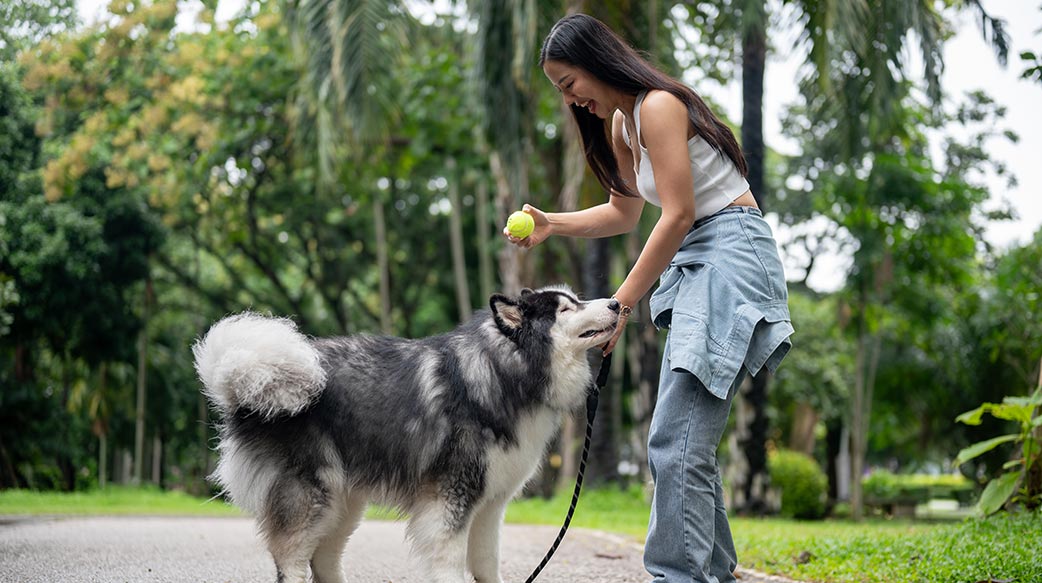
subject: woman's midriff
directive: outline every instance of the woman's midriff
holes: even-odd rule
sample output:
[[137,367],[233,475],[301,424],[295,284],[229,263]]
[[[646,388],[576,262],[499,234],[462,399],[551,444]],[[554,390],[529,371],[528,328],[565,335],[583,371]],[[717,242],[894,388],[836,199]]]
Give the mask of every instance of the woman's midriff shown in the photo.
[[759,208],[754,197],[750,190],[744,193],[737,198],[728,205],[728,207],[735,206],[744,206],[748,207]]

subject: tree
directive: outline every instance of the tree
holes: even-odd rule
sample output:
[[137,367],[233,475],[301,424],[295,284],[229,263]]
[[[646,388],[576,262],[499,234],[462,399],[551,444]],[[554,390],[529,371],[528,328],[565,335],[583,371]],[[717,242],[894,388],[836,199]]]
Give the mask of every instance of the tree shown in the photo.
[[[847,304],[851,312],[850,330],[857,344],[851,415],[852,461],[852,502],[855,519],[861,516],[860,483],[880,355],[885,331],[893,325],[896,308],[923,296],[928,286],[967,281],[976,248],[972,212],[987,196],[984,188],[972,182],[973,169],[987,165],[982,155],[959,157],[970,152],[951,140],[950,157],[939,167],[928,158],[926,137],[915,128],[943,126],[947,119],[929,113],[911,97],[911,83],[894,79],[889,63],[897,59],[902,36],[887,19],[869,21],[867,27],[873,34],[875,49],[866,54],[844,53],[845,66],[836,68],[829,83],[831,92],[821,92],[819,82],[808,82],[802,87],[808,101],[805,117],[790,119],[789,127],[805,146],[792,174],[804,177],[803,196],[813,196],[817,212],[841,226],[855,244],[853,263],[847,279]],[[990,104],[977,98],[952,119],[965,122],[986,118]],[[992,134],[989,128],[970,142],[979,146]]]

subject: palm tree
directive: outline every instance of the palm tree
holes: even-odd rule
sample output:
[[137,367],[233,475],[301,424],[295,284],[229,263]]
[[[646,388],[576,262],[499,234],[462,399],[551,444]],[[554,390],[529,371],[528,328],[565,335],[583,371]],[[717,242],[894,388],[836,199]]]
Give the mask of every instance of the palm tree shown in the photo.
[[[893,124],[898,118],[892,109],[893,97],[906,80],[907,64],[901,57],[911,41],[918,40],[928,94],[935,103],[939,102],[943,23],[931,1],[893,2],[865,0],[789,0],[803,29],[798,42],[805,53],[813,81],[805,85],[824,96],[835,95],[829,72],[841,63],[845,55],[864,55],[873,82],[868,88],[869,98],[858,111],[872,111],[874,123]],[[762,128],[763,82],[767,51],[768,12],[772,6],[763,0],[744,0],[727,4],[718,26],[732,28],[741,40],[743,97],[742,144],[749,166],[749,181],[760,208],[766,208],[769,188],[764,179],[765,147]],[[745,475],[736,478],[740,511],[757,512],[763,509],[766,483],[766,432],[767,374],[755,376],[742,394],[738,407],[746,409],[735,432],[742,437],[737,453],[744,458]],[[956,8],[972,8],[979,14],[982,33],[993,45],[1000,63],[1005,63],[1009,45],[1002,21],[989,16],[978,0],[952,0],[948,4]],[[849,148],[860,140],[856,134],[848,134],[846,143]]]
[[[905,58],[911,43],[917,42],[921,58],[927,99],[935,108],[941,101],[940,73],[943,69],[942,50],[947,24],[934,3],[928,1],[908,2],[871,1],[852,13],[857,34],[836,35],[847,42],[836,44],[826,36],[812,35],[807,38],[816,62],[812,76],[800,86],[810,114],[816,120],[829,120],[830,131],[816,138],[818,152],[828,152],[850,168],[865,167],[864,160],[891,150],[894,144],[909,144],[916,131],[907,122],[907,102],[917,86]],[[886,301],[894,259],[885,242],[875,245],[863,240],[849,286],[853,313],[851,319],[856,348],[850,422],[851,446],[851,502],[854,519],[860,519],[863,513],[861,479],[867,447],[867,437],[882,336],[870,313],[880,311]],[[955,8],[973,7],[980,13],[985,37],[990,37],[1000,62],[1005,61],[1008,44],[1001,21],[988,17],[978,2],[952,3]],[[808,22],[825,22],[819,11],[809,13]],[[827,3],[804,3],[804,11],[819,9]],[[865,225],[865,233],[872,233],[871,225]]]
[[[298,131],[311,136],[311,141],[317,146],[323,184],[328,187],[334,182],[338,157],[348,151],[369,163],[391,149],[390,135],[397,113],[394,84],[396,65],[400,63],[401,52],[408,46],[409,31],[412,21],[403,5],[380,0],[285,0],[284,6],[296,48],[306,64],[298,106]],[[390,283],[384,189],[371,189],[379,275],[380,318],[382,333],[391,334]]]

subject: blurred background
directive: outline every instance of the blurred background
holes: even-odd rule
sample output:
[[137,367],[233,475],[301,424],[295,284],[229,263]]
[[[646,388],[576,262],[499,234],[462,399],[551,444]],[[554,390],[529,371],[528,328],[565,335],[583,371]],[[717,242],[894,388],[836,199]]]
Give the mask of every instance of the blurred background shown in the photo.
[[[666,71],[692,86],[733,126],[751,165],[750,183],[779,240],[789,282],[795,346],[776,377],[761,375],[744,386],[721,452],[732,510],[750,515],[777,512],[785,468],[820,476],[824,513],[895,512],[939,492],[968,505],[1011,458],[1032,456],[1000,447],[956,465],[961,448],[1010,431],[1010,421],[986,417],[978,426],[954,421],[959,414],[1005,397],[1029,395],[1038,385],[1042,355],[1042,170],[1038,161],[1042,146],[1042,6],[1037,2],[828,0],[612,1],[113,0],[2,0],[0,18],[0,487],[72,491],[135,483],[211,496],[216,420],[199,391],[189,346],[218,317],[248,309],[292,317],[308,335],[370,333],[417,337],[445,332],[486,305],[491,293],[565,282],[587,298],[613,293],[658,216],[649,205],[637,233],[608,240],[554,239],[527,253],[506,245],[499,234],[507,214],[528,202],[546,210],[570,210],[601,203],[607,197],[588,171],[570,114],[537,66],[539,44],[557,18],[578,10],[601,18]],[[609,394],[602,398],[588,484],[623,488],[647,483],[645,445],[665,335],[650,324],[645,300],[619,348]],[[549,495],[573,480],[581,419],[567,421],[529,495]]]

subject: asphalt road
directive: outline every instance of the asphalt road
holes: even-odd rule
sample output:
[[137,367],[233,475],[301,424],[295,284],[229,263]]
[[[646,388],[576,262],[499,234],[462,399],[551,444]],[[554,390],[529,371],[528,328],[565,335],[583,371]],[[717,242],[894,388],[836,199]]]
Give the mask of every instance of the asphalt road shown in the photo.
[[[0,519],[0,583],[254,583],[275,581],[274,564],[256,536],[252,520],[234,518],[125,517],[96,517],[52,519]],[[538,578],[539,583],[634,582],[648,580],[642,566],[640,547],[634,543],[595,532],[577,529],[570,531],[555,556]],[[419,583],[426,580],[410,556],[402,522],[365,521],[350,540],[344,560],[348,583]],[[506,581],[524,581],[555,539],[557,527],[506,526],[503,533],[503,575]]]
[[[252,519],[240,518],[137,517],[41,518],[0,517],[0,583],[254,583],[275,581],[274,565],[255,533]],[[649,581],[641,560],[642,548],[632,541],[590,530],[571,529],[553,559],[538,577],[538,583],[624,583]],[[409,553],[402,522],[364,521],[349,542],[344,559],[348,583],[419,583],[426,580]],[[502,573],[506,582],[523,582],[541,559],[557,535],[558,527],[505,525],[502,537]],[[781,579],[766,578],[750,572],[742,572],[741,583],[770,583]]]

